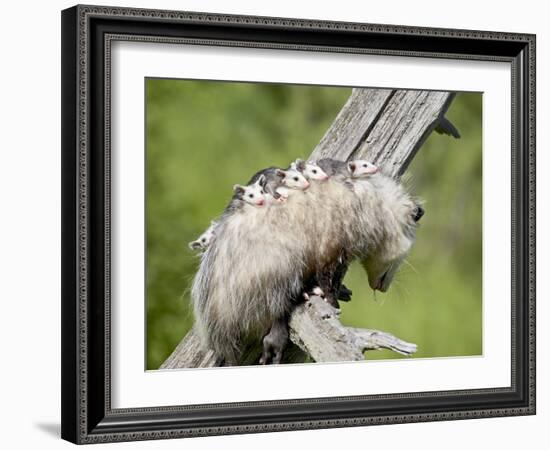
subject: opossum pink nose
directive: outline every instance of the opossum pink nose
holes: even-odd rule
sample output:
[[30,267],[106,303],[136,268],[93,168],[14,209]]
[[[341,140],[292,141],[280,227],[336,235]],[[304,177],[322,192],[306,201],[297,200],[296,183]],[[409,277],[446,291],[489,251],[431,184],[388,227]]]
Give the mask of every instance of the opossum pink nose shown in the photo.
[[370,166],[366,171],[367,174],[374,174],[378,172],[379,172],[379,168],[376,166]]
[[310,187],[310,183],[309,182],[305,182],[307,183],[304,185],[304,190],[308,189]]
[[257,200],[257,205],[262,206],[260,205],[264,205],[265,202],[264,199],[261,199]]

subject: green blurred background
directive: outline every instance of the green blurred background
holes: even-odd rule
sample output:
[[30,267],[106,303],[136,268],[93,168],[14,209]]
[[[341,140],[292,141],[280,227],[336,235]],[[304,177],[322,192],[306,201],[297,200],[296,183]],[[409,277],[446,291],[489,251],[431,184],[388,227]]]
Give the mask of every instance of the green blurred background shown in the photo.
[[[321,138],[351,93],[349,88],[155,79],[146,79],[147,179],[146,225],[147,231],[147,369],[157,369],[193,324],[189,288],[200,259],[186,247],[189,242],[197,238],[222,211],[230,198],[233,184],[244,183],[259,169],[273,165],[284,167],[297,157],[306,158]],[[345,284],[354,291],[351,303],[342,303],[342,322],[346,325],[384,330],[419,346],[414,358],[477,355],[482,352],[482,95],[475,93],[458,93],[446,116],[460,129],[462,138],[458,140],[433,133],[421,149],[409,169],[406,182],[413,193],[425,199],[425,213],[413,250],[386,294],[373,294],[362,268],[354,263],[346,278]],[[390,350],[366,353],[368,359],[403,358]]]

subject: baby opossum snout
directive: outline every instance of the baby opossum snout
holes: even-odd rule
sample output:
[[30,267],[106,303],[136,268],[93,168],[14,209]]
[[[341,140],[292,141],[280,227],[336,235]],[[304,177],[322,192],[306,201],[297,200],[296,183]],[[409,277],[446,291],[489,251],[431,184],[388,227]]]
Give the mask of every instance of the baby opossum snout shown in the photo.
[[348,169],[350,173],[353,178],[357,178],[369,176],[374,174],[379,171],[378,167],[370,162],[365,160],[356,160],[348,163]]

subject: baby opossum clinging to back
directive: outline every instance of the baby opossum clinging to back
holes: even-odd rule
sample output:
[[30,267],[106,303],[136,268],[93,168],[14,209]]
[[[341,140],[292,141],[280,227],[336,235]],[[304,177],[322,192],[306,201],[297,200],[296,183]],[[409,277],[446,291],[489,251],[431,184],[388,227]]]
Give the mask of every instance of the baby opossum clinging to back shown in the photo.
[[263,177],[262,184],[266,193],[272,196],[274,200],[285,201],[291,193],[292,189],[304,190],[308,188],[310,184],[304,176],[297,170],[295,166],[292,166],[286,169],[281,169],[276,167],[272,167],[261,170],[254,175],[249,182],[249,184],[255,182],[261,177]]
[[[233,188],[234,195],[224,214],[242,207],[245,202],[252,205],[263,206],[267,199],[264,187],[266,180],[264,176],[260,175],[247,185],[243,186],[236,184]],[[193,250],[198,250],[205,251],[215,237],[216,233],[217,221],[211,221],[210,227],[197,239],[188,244],[189,248]]]
[[[280,362],[288,335],[286,321],[293,307],[293,301],[299,298],[304,290],[321,279],[320,288],[331,290],[339,266],[348,264],[351,259],[358,258],[367,272],[371,288],[386,291],[397,268],[413,244],[419,211],[417,203],[397,182],[377,172],[376,168],[357,160],[350,163],[320,160],[317,165],[309,163],[324,173],[321,179],[309,178],[309,189],[296,189],[283,204],[266,200],[273,195],[266,193],[268,181],[265,173],[256,174],[251,185],[264,200],[250,203],[241,196],[233,199],[217,222],[215,237],[202,256],[200,266],[193,283],[192,292],[197,330],[205,347],[213,349],[228,365],[237,364],[244,344],[249,339],[263,339],[264,347],[261,363]],[[297,161],[294,169],[303,168],[305,163]],[[327,288],[321,283],[328,279]]]
[[350,188],[352,187],[351,180],[368,177],[378,172],[378,167],[366,160],[356,160],[348,162],[327,158],[323,158],[316,163],[331,177],[336,180],[343,182],[347,181]]
[[194,241],[190,242],[188,245],[190,249],[194,250],[198,250],[205,251],[206,249],[214,238],[215,234],[215,228],[217,225],[217,221],[211,221],[210,227]]
[[[308,164],[302,163],[298,169],[296,162],[285,170],[274,167],[264,169],[256,173],[249,181],[246,187],[235,185],[235,189],[239,188],[242,196],[245,201],[252,199],[250,191],[246,193],[242,190],[247,188],[251,189],[254,185],[262,187],[263,200],[271,203],[276,202],[282,202],[286,201],[293,190],[304,190],[308,188],[310,184],[306,175],[308,169],[315,179],[326,179],[327,175],[319,167]],[[188,244],[190,249],[204,251],[209,246],[215,235],[216,221],[212,221],[210,226],[197,240],[193,241]],[[302,174],[305,169],[306,173]]]

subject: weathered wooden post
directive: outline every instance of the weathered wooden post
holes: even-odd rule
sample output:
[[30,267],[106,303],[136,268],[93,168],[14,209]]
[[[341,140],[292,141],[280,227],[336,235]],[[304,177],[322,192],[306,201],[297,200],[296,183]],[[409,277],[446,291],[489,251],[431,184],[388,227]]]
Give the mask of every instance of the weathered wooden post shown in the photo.
[[[397,178],[403,174],[421,146],[433,130],[459,138],[457,130],[444,116],[454,97],[454,93],[446,92],[359,88],[353,90],[352,94],[320,142],[311,154],[311,160],[326,157],[344,160],[355,159],[366,159],[374,162],[387,174]],[[296,307],[290,318],[290,338],[293,344],[286,352],[284,362],[301,362],[307,357],[317,362],[363,360],[363,351],[385,348],[407,355],[416,352],[416,345],[401,340],[385,332],[347,327],[343,326],[338,319],[339,311],[318,297],[312,297],[308,301]],[[212,367],[220,364],[211,351],[204,352],[200,347],[198,337],[193,328],[182,340],[160,368],[167,369],[189,367]],[[257,360],[261,351],[261,345],[255,348],[249,349],[243,357],[242,364],[250,364]]]

